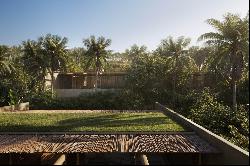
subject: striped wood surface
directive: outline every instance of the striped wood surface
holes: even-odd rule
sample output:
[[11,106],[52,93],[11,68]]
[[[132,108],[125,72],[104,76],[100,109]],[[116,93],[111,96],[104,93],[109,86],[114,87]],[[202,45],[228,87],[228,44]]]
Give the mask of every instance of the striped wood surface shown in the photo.
[[194,133],[192,134],[175,134],[170,134],[104,134],[73,134],[69,135],[63,134],[40,134],[36,135],[28,134],[19,135],[11,134],[12,135],[2,134],[0,136],[0,153],[32,153],[36,152],[47,153],[67,153],[80,152],[84,153],[89,152],[137,152],[141,153],[162,152],[178,152],[185,153],[189,152],[194,153],[217,153],[218,151],[213,147]]

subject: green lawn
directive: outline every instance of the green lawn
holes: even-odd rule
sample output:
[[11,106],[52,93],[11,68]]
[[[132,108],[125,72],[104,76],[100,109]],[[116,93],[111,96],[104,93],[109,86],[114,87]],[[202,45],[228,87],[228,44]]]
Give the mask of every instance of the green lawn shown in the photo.
[[118,131],[185,131],[185,129],[170,119],[162,113],[0,113],[0,131],[5,132],[12,132],[16,131],[21,132],[27,131],[32,132],[53,132],[68,131],[95,131],[99,132]]

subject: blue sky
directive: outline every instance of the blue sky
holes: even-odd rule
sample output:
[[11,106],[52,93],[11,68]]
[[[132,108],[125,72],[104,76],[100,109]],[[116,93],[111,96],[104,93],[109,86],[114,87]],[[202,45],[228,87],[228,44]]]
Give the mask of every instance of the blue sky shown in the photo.
[[36,39],[40,36],[49,33],[67,37],[69,39],[68,48],[77,47],[83,47],[82,40],[89,37],[90,35],[103,36],[112,39],[112,44],[109,48],[115,51],[123,51],[134,44],[145,45],[151,50],[155,49],[161,40],[169,36],[177,37],[183,35],[192,39],[192,44],[197,46],[197,37],[203,33],[214,30],[210,26],[205,23],[206,19],[211,18],[222,19],[222,15],[227,12],[238,13],[244,18],[249,9],[249,0],[0,0],[0,44],[12,45],[16,45],[27,39]]

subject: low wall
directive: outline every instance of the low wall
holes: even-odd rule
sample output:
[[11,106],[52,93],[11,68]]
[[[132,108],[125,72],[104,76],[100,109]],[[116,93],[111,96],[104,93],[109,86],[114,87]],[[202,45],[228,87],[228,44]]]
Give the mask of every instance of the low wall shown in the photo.
[[24,102],[26,103],[22,103],[15,105],[8,106],[0,107],[0,112],[4,112],[15,111],[28,111],[29,109],[29,102]]
[[220,150],[221,154],[204,156],[203,161],[207,164],[211,164],[222,165],[220,164],[227,165],[249,165],[249,152],[248,152],[233,144],[221,137],[215,134],[190,120],[168,108],[156,102],[155,105],[156,109],[164,111],[163,112],[163,113],[170,117],[178,123],[179,123],[185,127],[191,129],[198,135],[205,140]]
[[62,98],[70,97],[68,98],[75,97],[79,97],[79,95],[93,93],[98,92],[113,91],[120,90],[118,89],[95,89],[97,90],[93,89],[56,89],[54,90],[57,96],[57,97]]

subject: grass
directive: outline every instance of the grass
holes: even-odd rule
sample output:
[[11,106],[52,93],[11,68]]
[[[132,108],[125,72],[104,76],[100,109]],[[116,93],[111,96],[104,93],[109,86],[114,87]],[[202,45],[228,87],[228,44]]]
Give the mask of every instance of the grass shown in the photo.
[[161,113],[0,113],[0,131],[5,132],[49,132],[72,131],[94,131],[98,132],[121,131],[171,131],[185,131],[185,129],[163,114]]

